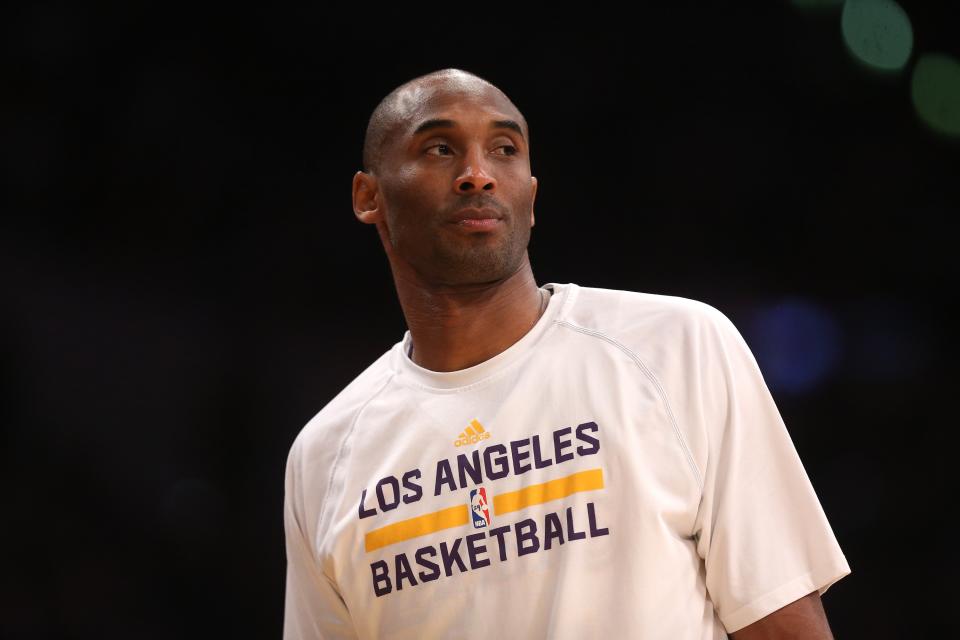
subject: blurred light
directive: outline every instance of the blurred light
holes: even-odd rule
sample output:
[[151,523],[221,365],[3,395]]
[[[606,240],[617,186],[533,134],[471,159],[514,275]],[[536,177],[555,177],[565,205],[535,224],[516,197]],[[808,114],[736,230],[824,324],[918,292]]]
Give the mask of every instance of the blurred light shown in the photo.
[[765,380],[772,391],[782,390],[791,393],[800,394],[808,392],[823,382],[836,366],[839,360],[842,338],[838,323],[830,312],[802,299],[788,299],[772,307],[758,311],[748,326],[749,337],[748,342],[758,362]]
[[896,71],[902,69],[908,61],[912,50],[913,38],[911,23],[905,11],[894,0],[847,0],[842,11],[842,31],[844,40],[848,48],[857,59],[875,69],[886,71]]
[[941,54],[924,54],[917,62],[913,70],[912,83],[912,99],[918,115],[927,125],[937,132],[953,136],[960,136],[960,62],[950,56]]

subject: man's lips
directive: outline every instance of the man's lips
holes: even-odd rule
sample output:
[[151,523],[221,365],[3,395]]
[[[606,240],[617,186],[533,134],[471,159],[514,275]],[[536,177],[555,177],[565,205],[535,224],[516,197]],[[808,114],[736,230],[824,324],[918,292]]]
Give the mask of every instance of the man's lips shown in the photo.
[[457,224],[463,227],[480,230],[490,230],[495,228],[501,224],[502,220],[495,218],[466,218],[459,221]]
[[484,207],[482,208],[465,208],[458,211],[448,220],[450,222],[464,228],[479,230],[490,230],[495,228],[501,224],[503,216],[497,210],[490,208]]
[[503,216],[499,212],[492,208],[486,207],[481,208],[465,208],[458,211],[451,217],[450,221],[457,223],[473,220],[500,220]]

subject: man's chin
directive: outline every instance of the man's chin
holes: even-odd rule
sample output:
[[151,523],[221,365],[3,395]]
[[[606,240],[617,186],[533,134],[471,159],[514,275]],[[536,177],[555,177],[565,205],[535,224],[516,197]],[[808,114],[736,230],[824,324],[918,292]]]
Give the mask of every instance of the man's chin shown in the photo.
[[517,255],[504,252],[478,251],[471,251],[465,253],[445,255],[434,263],[430,271],[433,275],[432,279],[439,284],[453,286],[491,284],[505,280],[516,273],[521,268],[523,261],[523,254]]

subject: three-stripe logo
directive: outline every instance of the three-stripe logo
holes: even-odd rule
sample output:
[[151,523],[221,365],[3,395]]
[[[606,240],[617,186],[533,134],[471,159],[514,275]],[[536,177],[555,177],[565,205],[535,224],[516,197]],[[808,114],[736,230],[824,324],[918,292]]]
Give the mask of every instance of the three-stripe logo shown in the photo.
[[477,419],[473,419],[470,424],[459,436],[454,443],[457,447],[475,444],[482,440],[490,438],[490,432],[486,431]]

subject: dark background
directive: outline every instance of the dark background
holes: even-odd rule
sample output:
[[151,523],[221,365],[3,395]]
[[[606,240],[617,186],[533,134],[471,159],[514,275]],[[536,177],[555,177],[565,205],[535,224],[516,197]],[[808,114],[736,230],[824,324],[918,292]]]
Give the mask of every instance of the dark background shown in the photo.
[[[320,6],[173,10],[161,2],[106,10],[42,3],[11,11],[2,26],[6,66],[0,151],[6,196],[0,239],[3,569],[0,575],[0,637],[13,638],[280,637],[284,598],[283,471],[287,450],[300,428],[351,379],[400,338],[406,328],[376,231],[353,218],[350,191],[368,116],[383,94],[416,75],[451,66],[472,71],[502,87],[530,122],[533,173],[540,179],[530,256],[537,280],[676,295],[705,301],[730,316],[754,351],[853,572],[823,596],[837,638],[933,637],[954,627],[958,552],[946,520],[953,503],[952,449],[955,339],[949,319],[958,267],[949,221],[956,213],[960,146],[921,123],[910,100],[910,71],[880,75],[854,60],[841,40],[839,8],[805,11],[788,3],[756,2],[717,8],[637,5],[634,14],[554,8],[527,15],[507,5],[406,6],[383,11],[354,4],[336,21]],[[945,3],[901,2],[914,25],[914,52],[960,53],[957,24]]]

